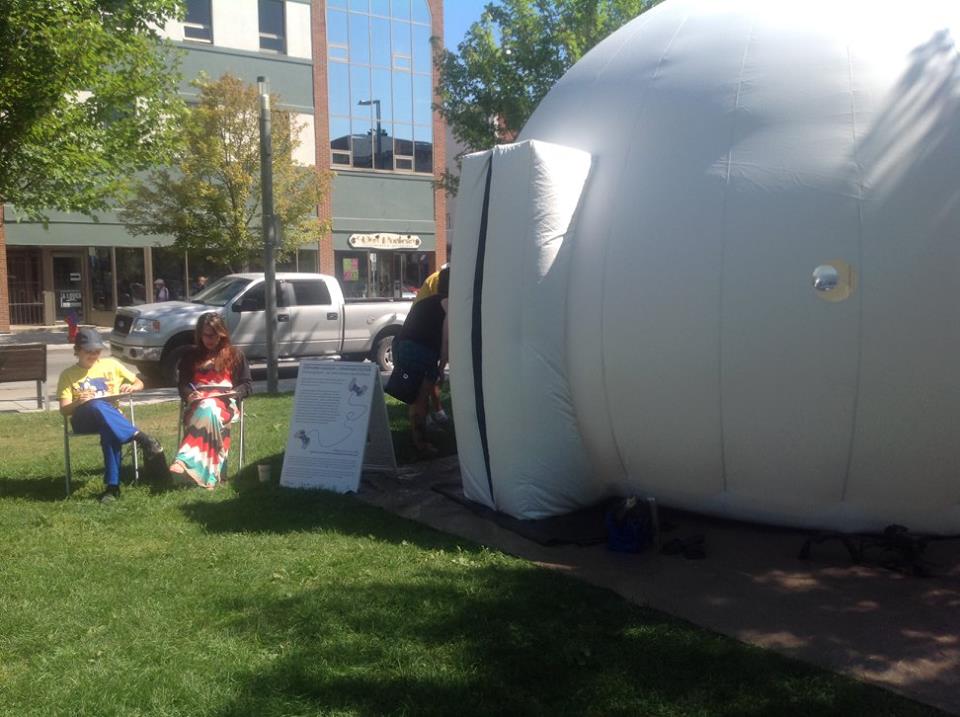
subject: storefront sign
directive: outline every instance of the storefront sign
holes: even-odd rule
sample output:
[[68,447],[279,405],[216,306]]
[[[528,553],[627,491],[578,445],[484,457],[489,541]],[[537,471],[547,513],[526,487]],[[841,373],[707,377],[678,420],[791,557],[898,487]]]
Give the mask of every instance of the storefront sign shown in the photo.
[[359,281],[359,259],[355,258],[345,258],[342,260],[343,264],[342,276],[343,274],[343,281]]
[[384,250],[401,249],[407,249],[414,250],[420,248],[422,242],[420,237],[416,235],[405,235],[393,233],[377,233],[373,234],[352,234],[347,241],[352,248],[365,249],[380,249]]
[[59,304],[61,308],[78,308],[82,306],[82,298],[81,291],[77,290],[61,290],[58,292]]

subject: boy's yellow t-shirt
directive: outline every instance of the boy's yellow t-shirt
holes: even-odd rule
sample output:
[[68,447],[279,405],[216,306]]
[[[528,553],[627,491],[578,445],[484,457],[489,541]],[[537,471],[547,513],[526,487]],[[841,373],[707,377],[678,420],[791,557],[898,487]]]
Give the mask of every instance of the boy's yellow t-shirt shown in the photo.
[[59,400],[78,401],[80,391],[93,389],[96,396],[113,395],[119,393],[120,386],[124,383],[133,383],[137,380],[137,376],[117,360],[112,358],[100,358],[89,369],[85,369],[78,365],[71,366],[63,371],[58,380],[57,393]]

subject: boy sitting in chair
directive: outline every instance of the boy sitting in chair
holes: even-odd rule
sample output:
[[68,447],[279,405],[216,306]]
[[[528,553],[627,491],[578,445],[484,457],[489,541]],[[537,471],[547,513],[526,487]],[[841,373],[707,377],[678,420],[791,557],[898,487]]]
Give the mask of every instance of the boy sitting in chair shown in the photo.
[[135,440],[149,460],[162,465],[163,449],[157,441],[138,429],[120,412],[116,405],[118,395],[143,390],[143,384],[137,376],[114,358],[100,358],[104,345],[98,331],[90,328],[81,328],[77,334],[74,347],[77,364],[64,370],[59,378],[57,390],[61,414],[69,416],[75,434],[99,434],[104,458],[104,472],[105,490],[100,497],[101,502],[110,502],[119,497],[119,480],[122,445]]

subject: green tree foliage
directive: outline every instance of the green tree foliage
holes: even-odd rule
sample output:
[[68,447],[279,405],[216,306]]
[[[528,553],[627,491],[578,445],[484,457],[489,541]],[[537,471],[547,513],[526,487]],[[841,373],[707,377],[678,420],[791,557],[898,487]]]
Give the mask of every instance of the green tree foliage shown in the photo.
[[158,35],[158,29],[182,11],[180,0],[0,0],[0,201],[14,203],[19,217],[44,220],[47,210],[91,212],[104,209],[123,192],[126,179],[135,172],[168,159],[173,145],[172,119],[182,110],[174,50]]
[[579,58],[606,36],[660,0],[497,0],[487,4],[479,20],[471,26],[455,52],[438,49],[437,58],[440,74],[438,109],[451,127],[454,135],[470,151],[484,149],[515,136],[551,87]]
[[[142,235],[173,235],[177,248],[201,252],[210,259],[238,270],[245,268],[251,257],[262,250],[260,214],[259,96],[257,88],[228,74],[213,82],[203,77],[193,83],[199,90],[198,103],[185,114],[182,130],[183,142],[170,168],[153,169],[139,185],[119,216],[131,233]],[[280,256],[288,255],[306,241],[317,241],[330,231],[329,222],[318,219],[315,213],[329,187],[329,176],[294,162],[292,153],[300,143],[297,137],[301,128],[289,112],[278,110],[279,97],[271,96],[274,210],[281,223]]]

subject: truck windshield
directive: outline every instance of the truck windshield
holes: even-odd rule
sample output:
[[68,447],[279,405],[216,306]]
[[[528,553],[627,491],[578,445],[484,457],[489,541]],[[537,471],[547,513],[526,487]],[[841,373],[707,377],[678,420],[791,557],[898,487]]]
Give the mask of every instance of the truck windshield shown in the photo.
[[250,279],[231,277],[225,277],[218,280],[210,286],[194,296],[191,303],[201,304],[220,307],[224,306],[234,298],[245,288],[251,283]]

